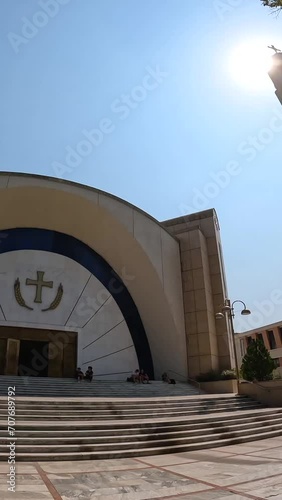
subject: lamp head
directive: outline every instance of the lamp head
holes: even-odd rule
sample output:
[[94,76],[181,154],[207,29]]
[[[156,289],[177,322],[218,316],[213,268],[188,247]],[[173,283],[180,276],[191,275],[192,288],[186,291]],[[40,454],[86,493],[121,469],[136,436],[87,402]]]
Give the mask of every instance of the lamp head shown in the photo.
[[218,321],[220,319],[224,319],[225,316],[224,315],[222,312],[219,312],[215,314],[215,317]]
[[226,305],[224,306],[223,306],[221,310],[223,312],[221,313],[226,313],[231,311],[232,308],[230,307],[232,306]]
[[250,310],[245,308],[245,310],[244,308],[241,312],[241,315],[250,315],[251,313],[251,311]]

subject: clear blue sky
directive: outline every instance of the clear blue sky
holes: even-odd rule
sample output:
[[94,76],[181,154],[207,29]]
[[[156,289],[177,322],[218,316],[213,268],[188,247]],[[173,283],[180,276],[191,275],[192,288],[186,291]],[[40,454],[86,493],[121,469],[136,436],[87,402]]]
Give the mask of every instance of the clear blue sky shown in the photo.
[[[271,82],[263,91],[251,91],[237,84],[227,69],[230,54],[236,45],[262,35],[272,44],[281,43],[282,17],[276,18],[256,0],[205,0],[201,1],[175,0],[58,0],[55,5],[51,0],[41,0],[50,10],[43,18],[39,0],[14,0],[0,4],[1,61],[0,154],[1,170],[56,175],[110,192],[133,203],[160,220],[212,207],[217,210],[220,222],[229,291],[232,299],[244,299],[252,310],[258,310],[262,318],[254,321],[253,326],[282,320],[281,214],[282,158],[281,150],[282,108],[274,94]],[[88,131],[99,128],[96,142],[72,168],[66,163],[67,147],[75,149]],[[213,191],[211,174],[226,169],[232,160],[237,162],[238,175],[232,176],[227,186]],[[281,290],[280,304],[269,305],[269,312],[262,311],[258,302],[272,299],[272,291]],[[260,138],[257,149],[248,152],[246,144],[252,136]],[[21,18],[46,25],[35,30]],[[196,198],[196,193],[210,193],[204,198]],[[120,103],[131,94],[130,102]],[[151,77],[158,69],[161,75]]]

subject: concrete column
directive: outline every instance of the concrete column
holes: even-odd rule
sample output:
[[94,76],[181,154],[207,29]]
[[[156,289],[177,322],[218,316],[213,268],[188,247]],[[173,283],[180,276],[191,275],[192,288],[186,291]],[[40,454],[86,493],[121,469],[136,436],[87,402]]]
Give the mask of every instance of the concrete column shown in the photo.
[[216,370],[219,368],[218,355],[218,348],[215,324],[215,317],[209,267],[207,248],[204,236],[198,228],[177,236],[180,240],[183,286],[185,320],[187,343],[187,349],[189,376],[192,378],[200,373],[204,373],[213,369]]

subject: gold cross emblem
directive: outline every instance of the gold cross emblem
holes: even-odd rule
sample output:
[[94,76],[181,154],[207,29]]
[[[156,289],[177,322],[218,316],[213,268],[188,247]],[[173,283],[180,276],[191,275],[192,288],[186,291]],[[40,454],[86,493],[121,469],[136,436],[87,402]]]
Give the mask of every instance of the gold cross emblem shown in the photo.
[[34,303],[42,303],[42,288],[44,287],[53,288],[53,282],[51,281],[44,281],[43,277],[44,277],[45,272],[39,271],[37,271],[37,280],[32,280],[28,278],[26,280],[26,285],[29,285],[36,286],[36,291]]

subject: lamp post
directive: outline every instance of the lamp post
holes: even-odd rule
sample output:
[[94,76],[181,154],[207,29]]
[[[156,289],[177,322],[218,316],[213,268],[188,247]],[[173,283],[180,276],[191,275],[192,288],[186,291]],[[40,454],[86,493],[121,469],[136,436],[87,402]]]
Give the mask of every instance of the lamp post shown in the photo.
[[225,316],[227,316],[231,326],[232,339],[235,361],[236,374],[237,384],[237,390],[239,390],[239,376],[240,378],[239,371],[237,353],[236,351],[235,336],[233,320],[234,316],[235,318],[234,305],[236,303],[240,303],[243,305],[243,309],[241,311],[241,315],[247,315],[251,314],[251,310],[247,309],[246,305],[243,301],[239,300],[236,300],[231,303],[230,299],[225,299],[225,301],[224,305],[221,309],[221,312],[216,313],[216,319],[224,319]]

